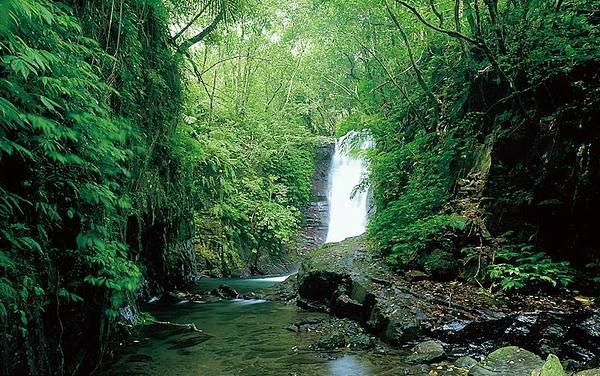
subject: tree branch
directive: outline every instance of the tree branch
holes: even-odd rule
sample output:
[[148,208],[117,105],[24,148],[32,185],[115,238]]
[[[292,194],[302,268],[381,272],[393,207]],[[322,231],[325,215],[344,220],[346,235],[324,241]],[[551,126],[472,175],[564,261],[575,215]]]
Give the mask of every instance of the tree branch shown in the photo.
[[416,64],[414,58],[410,44],[406,34],[403,29],[395,15],[390,8],[387,0],[385,2],[388,13],[392,19],[398,30],[405,44],[408,54],[411,65],[415,73],[418,82],[429,98],[433,106],[435,121],[439,121],[440,111],[440,104],[439,100],[433,93],[423,78],[422,73]]
[[359,45],[369,53],[376,61],[382,68],[388,77],[390,82],[396,87],[406,101],[416,117],[426,130],[430,129],[427,124],[410,98],[408,96],[404,88],[400,86],[396,80],[396,76],[393,76],[385,64],[378,56],[375,52],[363,44],[356,38],[355,38]]
[[204,13],[210,4],[210,2],[206,2],[205,6],[201,10],[197,15],[193,17],[191,21],[184,26],[180,31],[176,33],[176,35],[172,37],[172,41],[176,41],[176,39],[182,35],[200,16]]
[[220,21],[224,19],[224,14],[225,10],[223,8],[220,13],[214,18],[210,25],[205,28],[197,34],[183,42],[177,49],[180,54],[181,54],[188,50],[192,46],[197,43],[201,41],[217,27]]
[[434,14],[435,14],[439,21],[439,26],[441,27],[443,26],[444,18],[442,14],[438,11],[434,3],[434,0],[429,0],[430,6]]
[[404,1],[400,0],[394,0],[399,4],[406,8],[418,18],[423,24],[432,29],[450,36],[464,40],[477,46],[481,46],[481,41],[474,39],[463,34],[458,32],[441,28],[434,25],[429,22],[423,18],[421,14],[415,8]]

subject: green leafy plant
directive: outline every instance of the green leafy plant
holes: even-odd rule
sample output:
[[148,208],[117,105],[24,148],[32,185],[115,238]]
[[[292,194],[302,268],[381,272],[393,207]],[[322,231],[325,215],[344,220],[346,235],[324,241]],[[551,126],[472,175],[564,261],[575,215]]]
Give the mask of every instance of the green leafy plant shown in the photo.
[[533,246],[524,244],[510,246],[504,246],[497,252],[495,262],[488,267],[488,273],[493,282],[498,283],[502,290],[515,290],[527,288],[532,289],[546,286],[550,286],[554,288],[561,288],[568,287],[574,280],[574,273],[568,262],[564,261],[560,262],[554,262],[545,252],[535,252]]

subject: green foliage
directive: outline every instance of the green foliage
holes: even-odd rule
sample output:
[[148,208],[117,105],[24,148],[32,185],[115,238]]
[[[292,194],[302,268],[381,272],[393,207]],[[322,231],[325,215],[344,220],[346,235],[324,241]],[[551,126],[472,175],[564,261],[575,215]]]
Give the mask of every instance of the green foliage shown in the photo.
[[[104,17],[93,7],[78,5],[74,9],[60,2],[12,0],[0,5],[3,16],[0,26],[0,115],[0,267],[3,276],[0,282],[0,323],[2,327],[2,373],[11,373],[13,369],[33,372],[61,373],[61,369],[46,369],[45,356],[31,345],[56,347],[53,337],[39,338],[43,334],[64,331],[63,340],[68,346],[84,346],[70,336],[83,326],[98,329],[89,335],[102,342],[120,308],[137,288],[141,275],[137,265],[131,259],[125,236],[126,217],[134,210],[145,210],[140,197],[147,197],[132,179],[142,174],[146,160],[137,156],[142,152],[155,159],[152,147],[144,139],[151,136],[155,139],[178,118],[178,81],[170,82],[179,70],[158,35],[152,49],[140,44],[139,24],[135,18],[140,5],[147,14],[158,14],[163,3],[122,3],[126,16],[119,20],[119,37],[115,38],[103,28],[109,17]],[[173,93],[173,99],[160,108],[152,104],[161,101],[164,93]],[[154,25],[166,31],[166,19],[153,18]],[[57,312],[51,319],[41,320],[46,310]],[[24,354],[11,362],[3,362],[14,353]],[[61,320],[69,321],[70,325],[59,330]],[[93,358],[98,352],[93,349],[87,353]],[[142,76],[155,71],[149,80]],[[70,359],[65,359],[65,366],[70,367]]]
[[[390,262],[399,267],[418,264],[423,266],[423,262],[432,266],[436,263],[435,259],[431,259],[423,256],[440,246],[451,250],[451,236],[455,230],[463,229],[465,224],[465,219],[457,216],[437,215],[431,217],[419,220],[411,224],[402,227],[398,226],[394,228],[393,232],[388,237],[388,233],[382,232],[383,239],[389,239],[391,246],[388,258]],[[444,238],[448,234],[449,238]]]
[[[108,106],[97,99],[109,94],[109,88],[103,83],[95,69],[85,61],[103,55],[92,42],[81,35],[79,23],[59,6],[51,3],[16,1],[8,5],[8,11],[19,24],[10,24],[6,33],[2,34],[2,69],[6,74],[0,81],[2,93],[2,119],[0,129],[2,148],[1,161],[4,171],[11,171],[2,177],[2,242],[3,266],[13,277],[35,266],[40,259],[54,258],[53,253],[62,248],[69,239],[57,237],[79,228],[78,242],[70,244],[86,261],[76,273],[98,273],[100,265],[106,272],[106,279],[116,285],[120,284],[125,272],[129,277],[137,275],[135,266],[126,264],[121,270],[112,269],[113,265],[126,260],[126,255],[115,251],[119,244],[110,244],[114,216],[119,215],[122,205],[119,199],[127,172],[125,164],[130,152],[123,146],[130,130],[126,122],[111,115]],[[69,301],[81,300],[79,296],[55,285],[59,295]],[[40,27],[46,30],[34,39],[27,37]],[[51,271],[42,269],[42,276]],[[14,304],[27,304],[23,301]]]
[[[437,214],[450,196],[455,177],[451,171],[454,161],[464,148],[450,136],[441,144],[435,144],[435,134],[418,133],[412,141],[399,148],[379,144],[371,158],[371,176],[377,209],[369,224],[369,234],[375,241],[379,250],[395,265],[399,267],[414,264],[422,264],[421,259],[425,253],[430,252],[436,247],[431,244],[449,242],[444,239],[446,231],[463,229],[466,219],[457,215]],[[376,138],[381,131],[387,132],[388,128],[382,125],[375,132]],[[384,144],[392,142],[388,135]]]
[[[474,6],[472,2],[438,1],[434,3],[410,1],[389,1],[376,4],[368,0],[311,2],[317,31],[310,36],[334,51],[324,59],[340,69],[336,75],[324,68],[336,102],[343,109],[336,122],[340,133],[353,129],[370,129],[376,146],[369,155],[371,180],[376,211],[369,223],[368,234],[373,245],[397,268],[420,267],[431,269],[440,264],[464,264],[459,249],[468,244],[485,261],[491,260],[493,238],[504,231],[515,230],[508,241],[517,244],[531,241],[533,234],[540,235],[537,247],[557,258],[578,258],[581,264],[598,257],[596,252],[566,252],[567,247],[598,249],[590,219],[589,202],[597,202],[597,195],[592,187],[598,183],[598,174],[583,161],[585,150],[596,148],[597,132],[593,119],[597,118],[598,101],[585,98],[597,98],[597,69],[600,53],[598,46],[597,5],[592,1],[527,2],[491,1]],[[555,225],[541,222],[550,209],[541,209],[546,206],[561,209],[551,213],[569,233],[561,244],[552,240]],[[464,233],[450,236],[452,226],[444,224],[454,217],[468,218],[469,228]],[[553,266],[543,257],[536,261],[553,274]],[[562,276],[549,276],[560,285]],[[566,166],[576,166],[576,173]]]
[[574,280],[574,273],[567,261],[555,262],[545,252],[535,252],[533,246],[524,244],[519,244],[502,247],[496,254],[495,262],[488,267],[488,272],[491,279],[500,286],[502,290],[542,288],[549,286],[556,288],[560,287],[563,288],[569,286]]
[[[522,213],[560,206],[563,199],[576,214],[594,200],[597,131],[592,120],[597,118],[598,8],[592,0],[548,2],[488,1],[474,7],[470,1],[402,2],[375,3],[366,0],[230,1],[145,0],[95,1],[6,0],[0,4],[0,226],[0,306],[1,374],[17,369],[53,373],[91,372],[121,307],[128,304],[142,276],[168,287],[180,286],[194,270],[193,255],[185,250],[191,239],[208,266],[225,272],[260,269],[261,262],[289,248],[301,223],[300,209],[310,201],[316,137],[368,129],[376,145],[368,155],[375,210],[368,229],[370,240],[395,268],[418,267],[447,276],[460,264],[460,247],[483,259],[491,278],[503,289],[569,285],[574,277],[566,262],[552,260],[561,253],[549,242],[526,248],[538,226]],[[65,359],[52,359],[56,367],[47,370],[47,358],[37,355],[33,345],[49,348],[72,346]],[[81,348],[80,328],[91,330],[97,345],[83,361],[73,354]],[[491,253],[494,233],[518,228],[495,256]],[[194,42],[196,30],[212,31]],[[503,216],[521,210],[510,222]]]
[[[251,11],[243,14],[218,32],[218,44],[213,41],[190,53],[186,61],[189,74],[189,90],[185,108],[185,123],[180,125],[176,134],[194,202],[196,247],[208,266],[222,273],[259,271],[261,262],[278,257],[291,247],[301,223],[300,209],[311,201],[311,180],[314,168],[314,150],[318,140],[313,135],[328,133],[329,118],[321,106],[322,94],[315,76],[320,51],[313,51],[306,47],[302,35],[304,25],[291,7],[272,1],[254,5]],[[282,24],[282,17],[290,20]]]

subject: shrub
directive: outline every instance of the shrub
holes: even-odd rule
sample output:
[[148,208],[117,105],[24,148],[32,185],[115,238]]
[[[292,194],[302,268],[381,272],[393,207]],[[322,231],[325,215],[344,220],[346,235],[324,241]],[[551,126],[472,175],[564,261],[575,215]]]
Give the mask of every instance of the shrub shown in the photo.
[[574,279],[573,271],[567,261],[555,262],[545,252],[534,252],[533,246],[525,244],[517,244],[519,245],[503,246],[497,254],[495,262],[488,267],[488,273],[493,282],[497,282],[500,286],[501,290],[508,290],[541,288],[549,286],[554,287],[566,287],[572,283]]

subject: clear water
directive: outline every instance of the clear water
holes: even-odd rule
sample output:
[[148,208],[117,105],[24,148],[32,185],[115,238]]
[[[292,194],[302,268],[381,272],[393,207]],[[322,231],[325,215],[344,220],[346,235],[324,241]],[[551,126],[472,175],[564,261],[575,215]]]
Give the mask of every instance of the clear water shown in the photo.
[[[389,361],[364,354],[341,353],[336,356],[306,350],[322,334],[310,333],[297,334],[284,328],[306,317],[313,317],[321,314],[300,311],[294,306],[259,299],[247,300],[242,299],[209,303],[182,302],[171,305],[150,304],[144,308],[158,320],[179,323],[193,323],[204,332],[200,334],[185,330],[152,326],[145,328],[144,339],[123,349],[105,373],[112,375],[124,374],[159,375],[298,375],[362,376],[375,374],[390,367]],[[336,141],[330,176],[329,192],[330,218],[327,242],[334,242],[364,233],[367,219],[367,192],[359,192],[351,198],[353,189],[359,184],[366,168],[363,159],[350,156],[346,142],[357,135],[352,133]],[[268,278],[234,279],[206,279],[201,281],[199,288],[205,292],[226,283],[241,294],[255,293],[260,294],[276,283],[284,281],[288,276]],[[363,143],[362,148],[369,146],[368,141]]]
[[[306,333],[298,334],[284,328],[306,317],[324,316],[324,314],[299,311],[295,306],[261,300],[235,300],[200,304],[187,302],[167,306],[149,305],[143,308],[159,320],[180,323],[193,323],[204,332],[200,334],[184,330],[147,329],[143,332],[144,339],[120,350],[117,358],[104,373],[110,375],[248,375],[345,375],[373,375],[374,363],[363,354],[340,354],[333,360],[330,355],[308,351],[307,347],[317,339],[317,334]],[[279,279],[260,278],[256,279],[209,279],[202,281],[201,289],[208,289],[225,283],[233,287],[241,293],[260,292],[276,283]],[[194,342],[199,335],[200,341]]]
[[[362,137],[357,132],[351,132],[336,141],[329,177],[328,195],[329,207],[329,224],[326,242],[337,242],[364,233],[367,222],[367,191],[360,191],[352,196],[353,191],[366,173],[366,164],[363,158],[350,155],[349,145],[354,137]],[[363,138],[360,148],[365,149],[370,146],[370,141]]]

